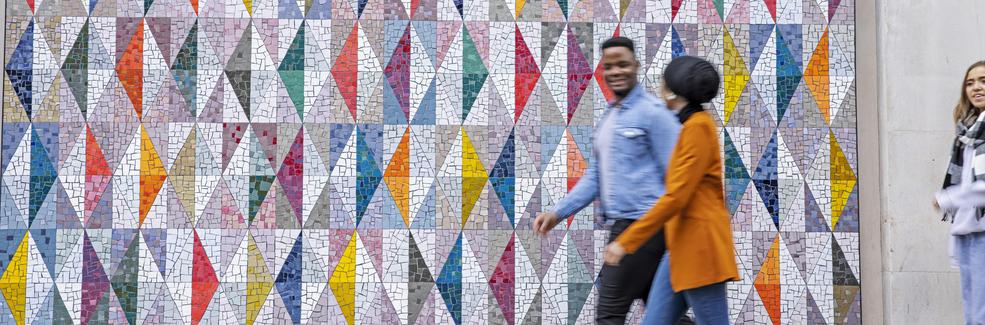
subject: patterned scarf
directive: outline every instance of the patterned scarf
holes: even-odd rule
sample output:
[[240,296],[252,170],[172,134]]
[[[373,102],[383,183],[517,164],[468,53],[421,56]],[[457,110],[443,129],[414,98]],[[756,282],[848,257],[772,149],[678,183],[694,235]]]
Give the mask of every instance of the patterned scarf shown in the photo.
[[[969,126],[962,122],[957,123],[956,137],[952,146],[951,158],[943,184],[944,189],[961,184],[962,169],[965,163],[971,163],[974,181],[985,180],[985,170],[980,170],[985,164],[985,145],[985,114],[980,114],[976,120]],[[966,146],[972,146],[976,152],[971,162],[964,162],[964,150]],[[951,209],[944,212],[944,216],[943,220],[953,222],[957,209]],[[985,214],[985,207],[981,208],[976,208],[976,218],[980,220]]]

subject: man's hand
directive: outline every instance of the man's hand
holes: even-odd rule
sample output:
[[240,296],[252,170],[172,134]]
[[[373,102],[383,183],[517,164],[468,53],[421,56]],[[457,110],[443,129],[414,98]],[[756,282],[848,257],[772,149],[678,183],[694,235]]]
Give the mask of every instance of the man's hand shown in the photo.
[[540,235],[545,235],[557,225],[560,221],[555,213],[551,212],[538,214],[534,222],[533,227],[536,233]]
[[613,266],[617,266],[621,260],[626,254],[624,249],[619,243],[615,241],[606,246],[604,254],[604,260],[606,264]]

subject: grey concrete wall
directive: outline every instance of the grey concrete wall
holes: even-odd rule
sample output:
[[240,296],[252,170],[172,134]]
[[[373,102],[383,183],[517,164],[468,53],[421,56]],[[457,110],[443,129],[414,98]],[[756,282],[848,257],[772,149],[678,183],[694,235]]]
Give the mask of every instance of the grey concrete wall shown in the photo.
[[[963,75],[968,65],[985,57],[984,22],[985,2],[978,0],[878,0],[876,4],[877,33],[878,125],[860,125],[860,128],[874,127],[878,128],[880,188],[882,275],[885,322],[891,324],[961,324],[962,316],[958,272],[950,267],[947,249],[949,237],[947,224],[942,223],[931,207],[933,193],[940,186],[953,134],[951,112],[960,94]],[[876,204],[870,198],[861,204]]]

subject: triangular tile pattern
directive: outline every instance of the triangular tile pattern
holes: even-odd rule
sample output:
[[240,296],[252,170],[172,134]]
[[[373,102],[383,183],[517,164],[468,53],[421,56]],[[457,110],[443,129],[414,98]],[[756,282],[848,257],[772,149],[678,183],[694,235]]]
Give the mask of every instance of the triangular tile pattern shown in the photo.
[[666,62],[683,54],[709,58],[724,74],[720,94],[709,107],[720,125],[725,195],[731,215],[743,280],[729,287],[731,319],[745,323],[858,323],[860,318],[859,211],[853,4],[845,1],[607,0],[81,0],[7,1],[5,74],[0,161],[0,322],[22,324],[48,320],[60,323],[375,323],[432,324],[591,322],[595,314],[600,251],[608,232],[591,212],[583,213],[544,238],[530,232],[531,219],[580,182],[593,155],[592,130],[613,94],[605,84],[600,46],[607,37],[621,35],[636,39],[643,84],[656,91]]

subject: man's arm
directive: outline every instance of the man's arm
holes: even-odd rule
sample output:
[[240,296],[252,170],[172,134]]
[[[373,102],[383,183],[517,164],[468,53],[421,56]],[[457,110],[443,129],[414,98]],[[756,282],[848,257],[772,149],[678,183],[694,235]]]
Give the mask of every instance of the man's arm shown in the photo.
[[560,200],[553,209],[553,213],[560,219],[565,219],[576,213],[592,202],[598,196],[599,190],[598,154],[593,148],[591,157],[588,167],[573,189]]

